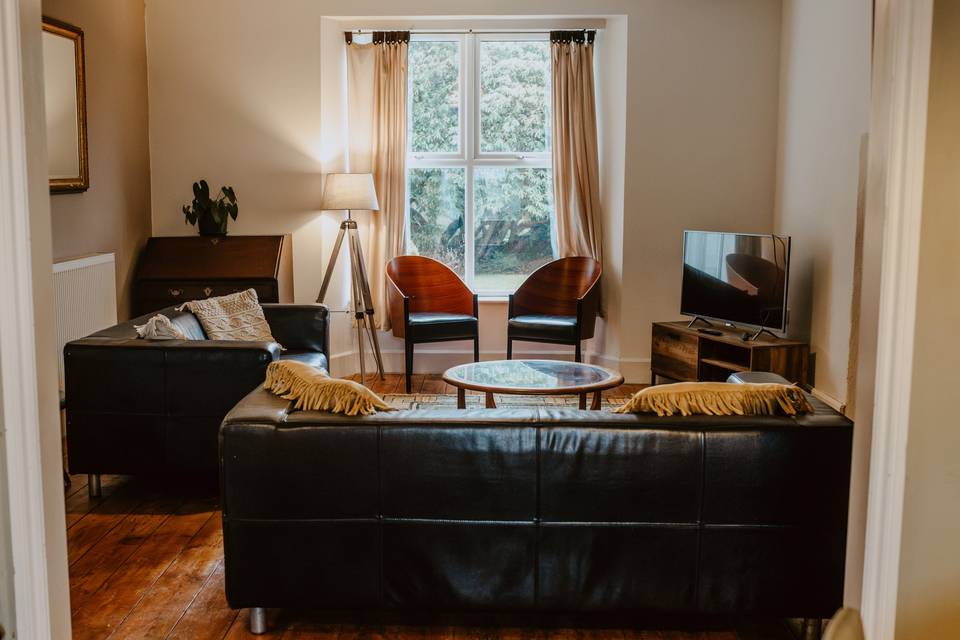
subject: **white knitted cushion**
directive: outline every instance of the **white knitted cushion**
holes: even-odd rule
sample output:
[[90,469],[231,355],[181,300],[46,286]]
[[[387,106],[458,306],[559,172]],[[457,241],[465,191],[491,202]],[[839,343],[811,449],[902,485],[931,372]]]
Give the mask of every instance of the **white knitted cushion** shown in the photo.
[[178,309],[185,308],[197,316],[208,338],[212,340],[257,341],[275,342],[258,300],[255,290],[251,288],[245,291],[225,296],[187,302]]

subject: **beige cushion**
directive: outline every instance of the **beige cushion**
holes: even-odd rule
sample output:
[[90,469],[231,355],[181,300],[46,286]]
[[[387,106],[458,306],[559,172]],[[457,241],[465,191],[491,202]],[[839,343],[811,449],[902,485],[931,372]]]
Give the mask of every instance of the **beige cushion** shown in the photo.
[[255,341],[275,342],[258,300],[255,290],[251,288],[245,291],[229,295],[188,302],[177,309],[180,310],[186,308],[198,318],[208,338],[212,340]]
[[802,389],[791,385],[777,384],[706,383],[681,383],[651,386],[638,392],[622,406],[613,411],[620,413],[655,413],[659,416],[686,415],[698,414],[709,415],[772,415],[778,413],[789,415],[814,411]]
[[352,381],[332,378],[323,370],[298,361],[283,360],[273,362],[268,366],[264,388],[285,399],[295,401],[294,410],[315,410],[348,415],[368,415],[380,411],[393,410],[379,396],[361,384]]

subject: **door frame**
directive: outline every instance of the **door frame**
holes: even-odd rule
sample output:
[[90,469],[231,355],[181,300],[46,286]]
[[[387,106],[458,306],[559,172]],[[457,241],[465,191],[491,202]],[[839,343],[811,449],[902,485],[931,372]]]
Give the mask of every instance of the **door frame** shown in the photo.
[[28,195],[27,142],[25,123],[20,7],[18,0],[0,0],[0,140],[4,141],[0,146],[0,301],[0,400],[0,414],[6,442],[6,479],[14,569],[15,630],[19,638],[50,638],[52,631],[47,564],[40,434],[40,424],[33,295],[33,271],[31,262],[30,203]]
[[866,204],[869,218],[883,220],[883,245],[880,260],[880,288],[873,418],[862,599],[861,607],[866,636],[872,640],[892,640],[895,633],[912,372],[914,333],[919,267],[919,257],[933,0],[876,0],[875,8],[870,150]]

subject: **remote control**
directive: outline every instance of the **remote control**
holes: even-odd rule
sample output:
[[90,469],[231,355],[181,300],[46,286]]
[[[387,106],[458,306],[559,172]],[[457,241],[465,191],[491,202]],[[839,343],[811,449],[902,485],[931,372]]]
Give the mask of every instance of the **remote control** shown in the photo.
[[719,330],[706,328],[698,328],[697,331],[704,334],[718,336],[723,335],[723,332]]

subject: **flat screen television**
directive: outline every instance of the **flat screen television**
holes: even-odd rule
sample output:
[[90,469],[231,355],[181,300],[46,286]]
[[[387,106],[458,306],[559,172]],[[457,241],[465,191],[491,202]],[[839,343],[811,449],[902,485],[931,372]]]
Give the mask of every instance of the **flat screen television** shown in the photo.
[[695,231],[684,231],[681,314],[785,331],[787,322],[787,297],[791,240],[788,236]]

